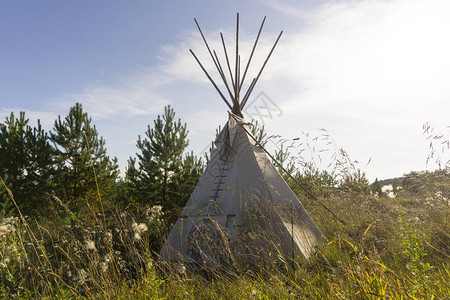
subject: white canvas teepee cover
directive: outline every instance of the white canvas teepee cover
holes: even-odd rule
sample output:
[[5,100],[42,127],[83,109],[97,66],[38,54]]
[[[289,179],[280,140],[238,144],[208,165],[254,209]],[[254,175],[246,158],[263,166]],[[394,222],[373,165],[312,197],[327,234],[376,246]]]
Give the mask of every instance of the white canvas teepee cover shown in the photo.
[[196,187],[168,237],[161,251],[161,255],[164,259],[179,261],[193,261],[199,263],[209,262],[214,263],[230,257],[239,259],[247,254],[268,255],[269,247],[288,257],[301,254],[308,259],[313,247],[323,241],[324,237],[287,184],[279,174],[262,149],[244,129],[244,119],[230,113],[229,121],[216,140],[216,149]]

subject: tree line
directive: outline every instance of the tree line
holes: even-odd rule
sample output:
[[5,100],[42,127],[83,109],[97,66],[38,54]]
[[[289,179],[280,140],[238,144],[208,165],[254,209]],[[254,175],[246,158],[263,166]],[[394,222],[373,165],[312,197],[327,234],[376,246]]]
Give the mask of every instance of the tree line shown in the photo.
[[[91,119],[80,103],[76,103],[65,117],[58,116],[51,130],[47,132],[43,129],[39,120],[36,127],[31,126],[23,111],[17,117],[12,112],[0,126],[0,175],[7,187],[12,193],[18,208],[26,215],[33,216],[48,215],[56,202],[64,204],[71,212],[82,213],[86,210],[98,210],[100,203],[112,206],[123,205],[161,205],[168,225],[174,222],[189,198],[215,147],[213,142],[204,160],[200,159],[191,152],[185,152],[189,143],[187,125],[176,118],[174,110],[170,106],[166,106],[162,115],[158,115],[142,136],[138,135],[136,156],[129,158],[124,176],[120,178],[117,158],[108,156],[105,146],[105,141],[99,134]],[[275,152],[275,159],[285,167],[277,169],[299,197],[305,193],[297,184],[299,182],[310,191],[318,195],[326,195],[330,189],[336,188],[369,193],[371,189],[365,174],[351,163],[340,176],[318,168],[309,162],[303,162],[302,157],[291,157],[290,148],[282,145]],[[0,183],[0,216],[14,215],[18,212],[4,185]],[[258,126],[258,122],[252,122],[251,133],[261,145],[265,145],[269,139],[263,126]],[[348,156],[336,161],[349,161]],[[294,176],[295,182],[285,171]],[[216,133],[220,133],[220,126]]]
[[7,187],[13,194],[12,200],[4,185],[0,183],[0,214],[4,216],[18,214],[13,199],[23,214],[31,216],[45,215],[51,209],[56,201],[60,201],[73,212],[82,213],[84,209],[96,209],[101,202],[110,205],[161,205],[169,221],[173,221],[184,206],[204,169],[204,163],[192,153],[184,153],[189,144],[187,127],[180,119],[176,119],[174,110],[169,106],[165,107],[163,115],[158,116],[142,137],[138,136],[136,156],[129,158],[124,178],[120,178],[117,158],[108,155],[104,139],[99,134],[91,119],[80,103],[76,103],[65,117],[58,116],[51,130],[47,132],[43,129],[39,119],[35,127],[30,126],[24,111],[17,116],[12,112],[0,126],[0,175]]

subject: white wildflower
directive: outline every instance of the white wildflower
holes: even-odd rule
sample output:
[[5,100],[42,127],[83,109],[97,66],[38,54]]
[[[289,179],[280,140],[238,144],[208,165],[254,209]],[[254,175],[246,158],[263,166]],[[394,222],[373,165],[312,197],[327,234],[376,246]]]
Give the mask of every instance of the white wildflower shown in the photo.
[[163,214],[162,211],[162,206],[160,205],[155,205],[145,211],[146,217],[148,218],[148,222],[150,223],[156,219],[157,220],[159,220],[159,217]]
[[97,250],[95,245],[94,241],[90,240],[86,240],[85,242],[85,246],[87,250],[92,250],[96,251]]
[[137,228],[137,231],[141,233],[148,231],[148,228],[146,224],[142,223],[140,223]]
[[150,212],[154,215],[158,215],[162,213],[162,206],[160,205],[154,205],[156,206],[152,206],[152,209],[151,207]]
[[134,235],[134,240],[136,241],[140,241],[142,239],[140,234],[136,232]]
[[113,239],[113,236],[111,232],[109,230],[106,234],[106,240],[111,243]]
[[148,229],[148,228],[146,224],[142,223],[138,224],[135,222],[132,225],[132,227],[135,233],[141,234],[149,230]]
[[18,217],[6,217],[8,218],[4,218],[1,220],[1,224],[4,225],[13,225],[18,221]]
[[382,192],[384,193],[388,193],[393,191],[393,187],[391,183],[390,185],[384,185],[381,189]]
[[388,185],[384,185],[381,189],[382,192],[386,194],[389,198],[395,198],[396,196],[395,192],[394,194],[394,189],[392,184]]
[[7,235],[5,234],[9,233],[9,226],[5,225],[0,225],[0,236]]
[[78,282],[81,284],[85,283],[85,282],[87,278],[87,273],[84,269],[80,269],[78,272]]
[[390,198],[395,198],[396,196],[396,194],[395,193],[391,191],[392,192],[390,192],[386,195]]
[[106,262],[102,262],[98,265],[100,265],[100,268],[103,273],[104,273],[106,272],[108,268],[108,264]]

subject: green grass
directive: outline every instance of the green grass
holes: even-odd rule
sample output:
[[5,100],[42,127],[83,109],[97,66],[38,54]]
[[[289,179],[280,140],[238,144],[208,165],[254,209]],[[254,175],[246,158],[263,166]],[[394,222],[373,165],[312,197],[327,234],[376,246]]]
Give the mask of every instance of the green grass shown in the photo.
[[167,233],[158,207],[133,207],[118,209],[106,204],[102,213],[88,207],[81,213],[73,213],[56,198],[54,208],[45,219],[21,218],[2,218],[0,226],[0,297],[5,298],[42,298],[81,299],[85,298],[128,299],[276,299],[447,299],[450,294],[450,225],[448,197],[449,176],[437,175],[435,179],[429,174],[423,174],[398,193],[396,198],[378,197],[365,193],[339,189],[327,190],[321,200],[348,223],[343,226],[309,199],[300,199],[329,240],[318,249],[310,260],[298,258],[295,262],[283,265],[268,261],[262,266],[238,266],[233,269],[221,268],[205,271],[184,270],[178,266],[167,266],[158,260],[156,252],[161,246]]

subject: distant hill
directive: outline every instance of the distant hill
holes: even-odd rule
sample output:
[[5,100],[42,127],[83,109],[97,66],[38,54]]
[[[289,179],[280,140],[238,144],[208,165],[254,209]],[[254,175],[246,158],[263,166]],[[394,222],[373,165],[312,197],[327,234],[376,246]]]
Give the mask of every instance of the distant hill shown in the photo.
[[[393,184],[395,182],[402,182],[407,178],[405,177],[395,177],[397,178],[392,178],[380,180],[378,180],[378,183],[382,186]],[[371,183],[373,184],[376,182]]]

